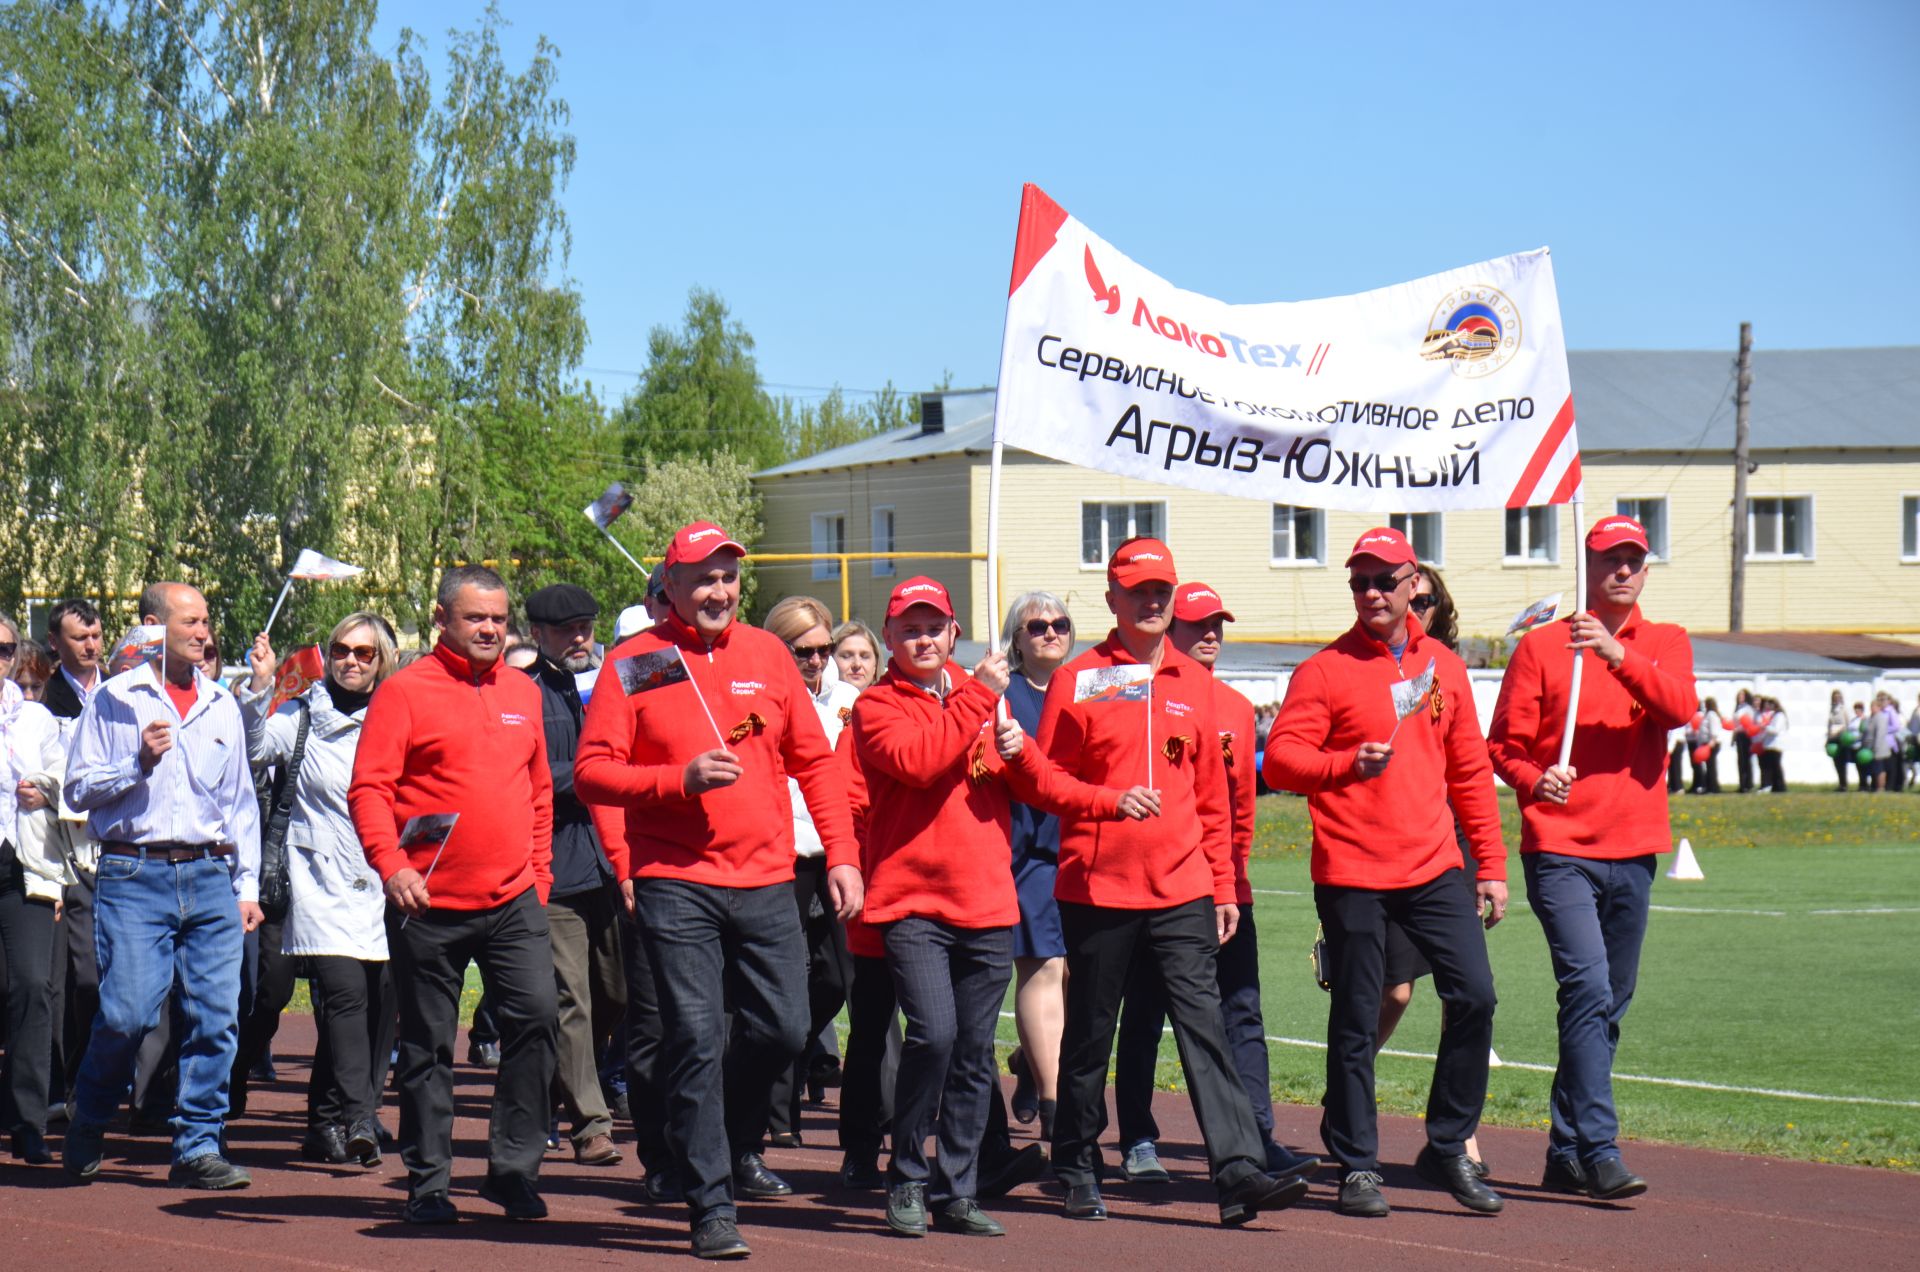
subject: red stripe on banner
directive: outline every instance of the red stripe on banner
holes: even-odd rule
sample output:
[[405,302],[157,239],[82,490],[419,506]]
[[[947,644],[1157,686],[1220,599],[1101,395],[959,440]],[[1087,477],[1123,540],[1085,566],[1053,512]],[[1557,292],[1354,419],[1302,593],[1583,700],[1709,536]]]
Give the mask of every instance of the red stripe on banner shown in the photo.
[[1036,185],[1028,183],[1023,186],[1020,221],[1016,236],[1016,247],[1009,291],[1010,296],[1017,291],[1033,269],[1054,245],[1057,235],[1068,214]]
[[1580,457],[1576,451],[1565,474],[1548,502],[1555,505],[1569,502],[1581,484],[1581,468]]
[[1554,418],[1512,491],[1506,506],[1510,508],[1526,506],[1527,498],[1539,481],[1574,422],[1573,400],[1570,394]]
[[1331,344],[1325,344],[1322,347],[1315,369],[1315,375],[1324,369],[1325,362],[1331,351]]

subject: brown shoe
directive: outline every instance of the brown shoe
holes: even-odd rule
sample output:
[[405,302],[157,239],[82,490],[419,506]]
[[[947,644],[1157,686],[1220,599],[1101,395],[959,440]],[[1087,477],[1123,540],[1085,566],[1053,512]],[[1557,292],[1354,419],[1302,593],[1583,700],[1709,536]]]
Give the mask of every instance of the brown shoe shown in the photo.
[[575,1163],[592,1166],[611,1166],[619,1164],[624,1159],[609,1134],[600,1134],[574,1146]]

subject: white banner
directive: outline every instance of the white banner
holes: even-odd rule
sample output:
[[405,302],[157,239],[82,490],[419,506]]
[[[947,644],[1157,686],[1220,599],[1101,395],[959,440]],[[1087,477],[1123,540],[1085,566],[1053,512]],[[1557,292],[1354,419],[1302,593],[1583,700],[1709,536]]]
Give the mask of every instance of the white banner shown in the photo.
[[302,549],[288,574],[288,578],[309,581],[332,581],[350,579],[364,573],[364,568],[335,560],[312,549]]
[[1133,262],[1028,184],[1023,197],[998,386],[994,436],[1005,444],[1094,469],[1276,503],[1382,513],[1563,503],[1578,498],[1580,463],[1562,329],[1549,253],[1544,248],[1350,296],[1300,302],[1234,305],[1178,288]]

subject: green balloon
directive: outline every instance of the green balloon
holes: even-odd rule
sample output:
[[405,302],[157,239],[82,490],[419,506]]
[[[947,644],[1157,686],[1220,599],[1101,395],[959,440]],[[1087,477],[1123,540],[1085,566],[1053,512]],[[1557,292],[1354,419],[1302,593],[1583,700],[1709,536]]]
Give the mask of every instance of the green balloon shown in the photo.
[[1839,737],[1840,746],[1850,749],[1857,747],[1860,740],[1858,734],[1851,730],[1845,730]]
[[1826,745],[1826,752],[1830,757],[1839,755],[1839,743],[1836,741],[1829,741]]
[[1869,747],[1861,747],[1856,754],[1856,760],[1861,764],[1866,764],[1872,762],[1874,758],[1873,750]]

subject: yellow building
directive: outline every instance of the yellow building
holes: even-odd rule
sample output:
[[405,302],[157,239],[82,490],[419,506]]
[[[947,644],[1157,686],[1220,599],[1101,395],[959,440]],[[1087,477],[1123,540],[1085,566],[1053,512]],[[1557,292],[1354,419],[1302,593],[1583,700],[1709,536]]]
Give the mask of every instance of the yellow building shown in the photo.
[[[1920,634],[1920,382],[1920,348],[1759,352],[1753,359],[1745,629]],[[1320,643],[1350,625],[1353,615],[1340,564],[1356,536],[1379,517],[1266,504],[1109,475],[1008,451],[1003,476],[1000,538],[1003,599],[1039,587],[1064,596],[1081,633],[1106,631],[1103,566],[1111,547],[1132,533],[1153,533],[1167,540],[1183,578],[1202,579],[1219,590],[1237,616],[1232,639]],[[1589,521],[1618,510],[1640,516],[1655,541],[1657,616],[1703,633],[1728,630],[1731,567],[1734,412],[1731,353],[1622,351],[1570,354]],[[762,552],[985,552],[993,390],[927,395],[922,424],[763,471],[754,478],[764,501]],[[1456,596],[1464,635],[1497,635],[1532,600],[1574,587],[1572,512],[1564,507],[1394,516]],[[899,575],[928,572],[948,583],[969,636],[984,636],[988,625],[985,562],[850,562],[847,590],[853,614],[876,621]],[[760,566],[762,601],[804,591],[838,603],[839,563],[824,561]]]

